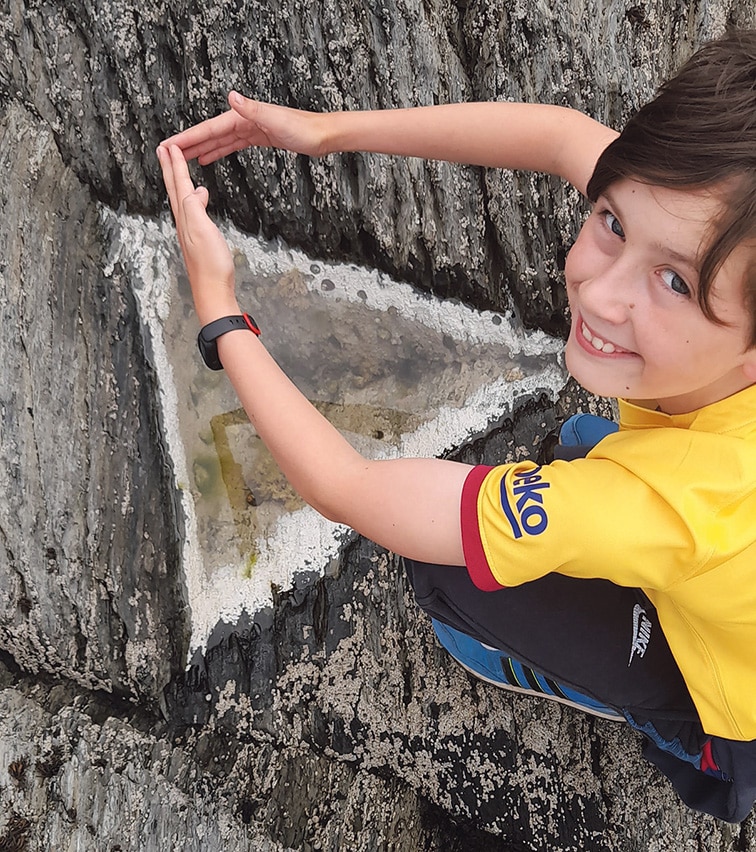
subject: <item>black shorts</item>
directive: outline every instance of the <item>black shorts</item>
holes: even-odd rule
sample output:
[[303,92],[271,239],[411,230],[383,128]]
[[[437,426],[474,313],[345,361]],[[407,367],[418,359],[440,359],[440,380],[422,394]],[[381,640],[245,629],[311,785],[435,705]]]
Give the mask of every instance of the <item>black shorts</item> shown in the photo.
[[491,592],[480,591],[472,582],[465,568],[425,564],[405,559],[405,566],[419,606],[436,619],[488,645],[501,650],[545,676],[588,695],[613,708],[639,716],[682,721],[698,721],[697,713],[657,618],[656,610],[641,590],[618,586],[604,579],[576,579],[555,574],[518,586]]

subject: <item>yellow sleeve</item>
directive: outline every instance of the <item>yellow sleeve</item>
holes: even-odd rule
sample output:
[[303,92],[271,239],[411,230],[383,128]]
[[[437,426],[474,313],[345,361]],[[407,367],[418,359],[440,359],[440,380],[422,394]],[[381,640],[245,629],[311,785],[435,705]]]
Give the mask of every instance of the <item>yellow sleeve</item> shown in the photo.
[[529,461],[489,469],[484,475],[472,476],[463,498],[462,527],[467,565],[474,582],[483,588],[517,585],[552,572],[583,578],[604,578],[624,586],[664,589],[688,573],[705,555],[696,553],[696,542],[681,514],[681,507],[627,467],[610,458],[590,457],[567,462],[557,461],[540,467]]

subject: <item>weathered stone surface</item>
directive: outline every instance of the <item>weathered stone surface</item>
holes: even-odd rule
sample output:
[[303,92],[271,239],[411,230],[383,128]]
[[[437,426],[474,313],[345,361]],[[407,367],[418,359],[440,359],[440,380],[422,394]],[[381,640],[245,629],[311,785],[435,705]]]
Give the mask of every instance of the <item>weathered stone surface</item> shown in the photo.
[[[0,86],[8,95],[32,106],[53,131],[65,161],[102,201],[136,211],[155,211],[163,203],[153,150],[160,137],[223,109],[227,90],[233,86],[253,96],[316,110],[383,108],[465,100],[529,99],[571,105],[618,125],[697,44],[729,23],[742,25],[756,21],[754,3],[737,0],[684,4],[671,0],[638,5],[576,0],[557,6],[505,0],[463,2],[399,0],[383,3],[295,0],[289,5],[223,0],[209,4],[118,2],[9,0],[0,24]],[[459,297],[482,306],[503,306],[513,297],[527,323],[564,331],[564,302],[557,276],[580,214],[576,196],[548,178],[492,172],[435,163],[351,155],[314,160],[262,150],[228,160],[206,174],[220,209],[243,229],[277,235],[314,253],[362,260],[445,296]]]
[[[638,744],[629,730],[554,706],[511,696],[470,679],[441,652],[410,596],[396,559],[360,540],[327,578],[301,576],[295,590],[279,590],[272,609],[218,629],[208,650],[183,671],[189,624],[179,556],[181,524],[163,445],[148,342],[142,342],[133,295],[118,270],[103,274],[109,252],[94,201],[154,216],[164,206],[152,149],[162,135],[221,110],[227,88],[314,109],[397,106],[465,99],[517,98],[573,104],[615,124],[638,104],[694,44],[730,23],[754,23],[752,0],[685,4],[664,0],[641,6],[578,0],[553,8],[534,2],[293,2],[287,5],[225,0],[209,4],[10,0],[0,8],[0,197],[0,310],[7,333],[0,343],[0,481],[5,497],[0,509],[0,649],[0,849],[186,850],[571,850],[733,852],[756,846],[754,820],[734,828],[687,810],[660,776],[638,758]],[[547,179],[367,156],[333,156],[317,161],[271,152],[248,152],[205,173],[220,210],[247,231],[278,235],[317,254],[368,262],[435,292],[481,306],[518,304],[525,323],[565,330],[558,272],[578,218],[576,198]],[[569,386],[560,400],[525,399],[499,427],[459,448],[457,458],[490,462],[546,452],[562,414],[593,403]]]
[[[279,597],[269,618],[225,636],[188,675],[178,704],[168,701],[173,726],[105,694],[85,693],[63,682],[39,680],[0,668],[0,797],[4,812],[24,820],[32,849],[66,848],[75,842],[87,849],[308,850],[434,849],[495,852],[571,850],[575,852],[720,852],[749,849],[756,840],[753,821],[732,827],[694,813],[681,804],[666,782],[639,758],[637,738],[624,727],[541,701],[511,696],[468,677],[435,643],[427,621],[415,608],[396,559],[361,541],[347,554],[338,576],[316,580]],[[521,415],[545,435],[553,416],[534,400]],[[197,706],[206,706],[201,725],[175,726],[186,709],[195,719]],[[0,842],[20,826],[8,817],[0,830]],[[517,454],[517,439],[500,438]]]
[[178,527],[167,464],[163,457],[149,363],[144,352],[132,293],[102,273],[105,247],[91,193],[62,162],[49,127],[14,100],[0,113],[0,166],[4,217],[0,226],[0,309],[6,332],[0,341],[0,409],[2,413],[0,487],[5,496],[0,506],[0,575],[4,592],[0,605],[0,642],[29,671],[53,671],[86,685],[157,701],[169,679],[182,665],[188,639],[182,576],[178,566]]

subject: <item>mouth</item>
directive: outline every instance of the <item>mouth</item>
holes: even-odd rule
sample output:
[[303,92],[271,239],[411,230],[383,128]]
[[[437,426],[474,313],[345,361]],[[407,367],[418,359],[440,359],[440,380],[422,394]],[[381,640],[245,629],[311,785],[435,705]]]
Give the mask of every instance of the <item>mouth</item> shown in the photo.
[[600,353],[606,355],[635,355],[629,350],[625,349],[617,344],[602,338],[593,332],[583,320],[581,317],[578,317],[577,326],[577,336],[579,341],[587,351],[595,353]]

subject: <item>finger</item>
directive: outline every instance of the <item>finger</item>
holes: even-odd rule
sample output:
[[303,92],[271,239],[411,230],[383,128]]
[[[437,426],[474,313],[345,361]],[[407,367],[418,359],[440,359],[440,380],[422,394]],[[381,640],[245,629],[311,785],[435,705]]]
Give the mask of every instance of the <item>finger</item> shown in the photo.
[[173,145],[169,149],[170,158],[172,166],[176,198],[178,203],[183,203],[184,199],[193,193],[195,188],[190,176],[188,165],[181,149],[177,146]]
[[215,140],[208,140],[199,144],[186,147],[182,147],[185,159],[188,161],[195,159],[199,159],[204,156],[205,156],[208,150],[212,150],[217,144]]
[[185,256],[194,258],[217,266],[221,254],[228,257],[232,270],[233,266],[226,241],[215,224],[207,213],[207,207],[209,196],[207,190],[203,187],[199,187],[183,201],[185,223],[185,242],[183,246]]
[[200,185],[195,191],[195,196],[197,196],[204,210],[206,210],[209,202],[209,193],[206,187]]
[[[222,144],[221,140],[226,138],[236,138],[235,134],[233,137],[227,134],[219,138],[213,137],[188,146],[179,145],[183,152],[184,158],[188,161],[198,158],[213,150],[220,144]],[[166,151],[171,146],[166,143],[161,143],[161,147],[164,147]]]
[[223,136],[207,140],[203,143],[184,150],[185,159],[190,160],[197,157],[204,165],[208,157],[217,158],[214,153],[218,150],[225,149],[230,145],[235,144],[240,148],[245,146],[238,132],[224,134]]
[[249,146],[244,141],[237,137],[224,144],[216,146],[212,150],[205,153],[198,157],[198,160],[201,165],[208,165],[227,156],[232,153],[239,151]]
[[186,260],[187,255],[187,243],[190,239],[188,235],[187,217],[176,186],[175,173],[172,159],[168,150],[164,149],[158,149],[158,156],[161,166],[176,230],[179,245]]
[[196,239],[202,232],[209,222],[206,211],[208,199],[208,193],[204,188],[200,187],[193,191],[194,192],[182,200],[183,217],[185,222],[186,236],[190,243],[194,243]]
[[182,204],[187,214],[187,220],[189,223],[204,220],[206,217],[206,210],[209,200],[209,195],[208,190],[204,187],[197,187],[191,194],[183,199]]
[[261,106],[260,102],[253,99],[247,98],[233,89],[229,94],[228,101],[232,111],[238,114],[247,120],[256,122],[260,111]]
[[[231,131],[237,119],[232,109],[222,114],[206,120],[192,127],[171,136],[161,142],[162,146],[168,148],[175,145],[186,151],[201,145],[208,140],[225,135]],[[187,154],[187,159],[193,158]]]
[[173,169],[172,161],[168,150],[159,146],[157,150],[157,154],[160,165],[174,220],[178,223],[178,207]]

